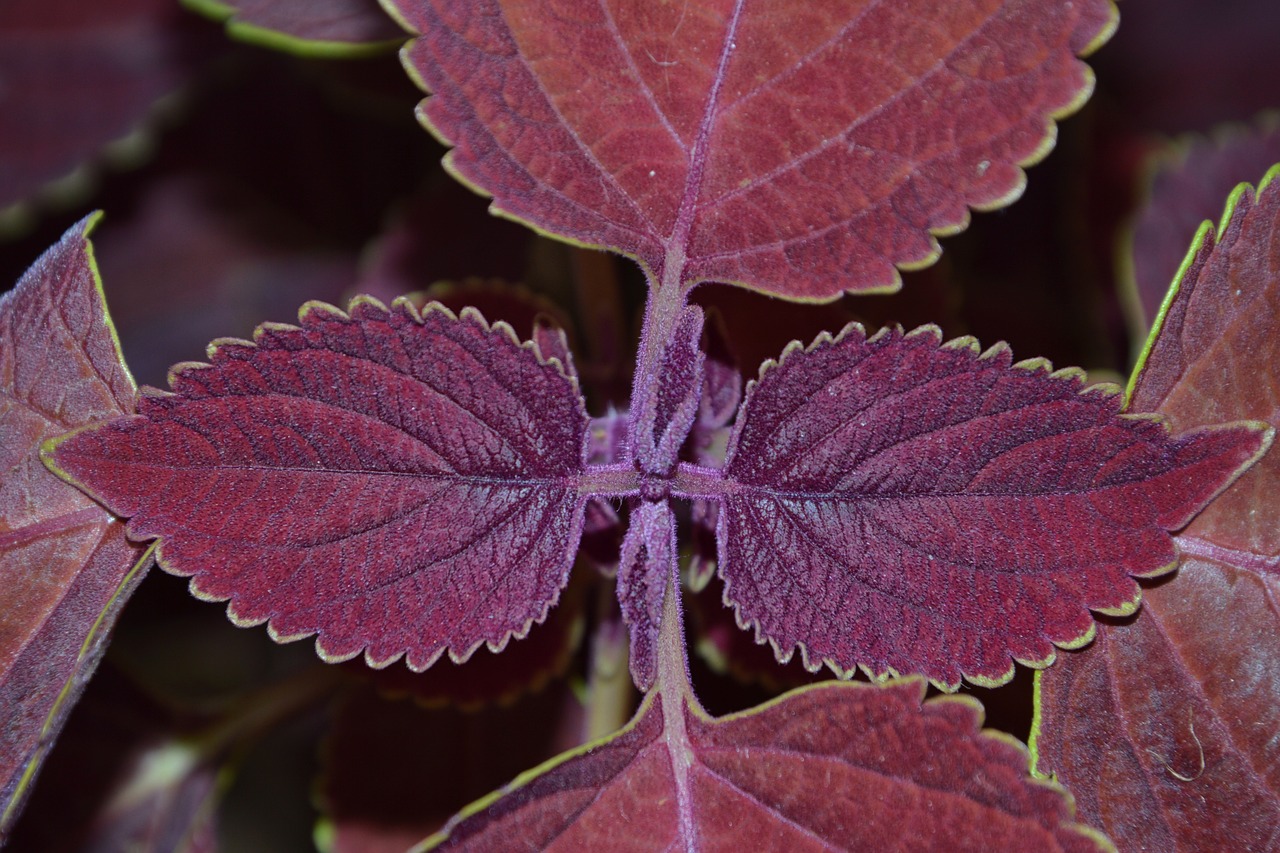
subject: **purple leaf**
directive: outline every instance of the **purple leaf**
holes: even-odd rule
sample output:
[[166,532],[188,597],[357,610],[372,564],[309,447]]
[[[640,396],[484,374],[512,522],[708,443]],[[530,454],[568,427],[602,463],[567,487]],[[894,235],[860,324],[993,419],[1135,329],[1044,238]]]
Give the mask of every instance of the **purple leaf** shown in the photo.
[[786,658],[798,646],[810,670],[826,663],[841,674],[859,665],[871,674],[919,672],[951,689],[964,677],[980,685],[1003,684],[1013,673],[1012,659],[1042,668],[1054,659],[1054,646],[1077,647],[1094,634],[1089,609],[1115,614],[1133,612],[1140,596],[1131,576],[1150,576],[1171,569],[1176,556],[1167,529],[1180,527],[1264,447],[1265,435],[1249,427],[1204,431],[1171,440],[1162,424],[1149,418],[1120,417],[1117,389],[1083,389],[1078,371],[1049,372],[1043,360],[1012,365],[1009,350],[1001,344],[981,355],[971,338],[940,346],[938,329],[885,330],[868,340],[856,326],[834,339],[824,336],[806,350],[793,345],[749,390],[729,447],[718,532],[726,601]]
[[145,568],[141,549],[125,540],[122,526],[90,498],[53,476],[40,461],[40,444],[65,432],[134,409],[135,388],[121,359],[105,308],[88,238],[95,216],[76,224],[27,271],[13,291],[0,296],[0,496],[0,721],[0,840],[1,844],[45,755],[105,649],[107,635]]
[[584,498],[578,494],[587,422],[577,385],[554,363],[544,363],[504,325],[489,326],[473,311],[458,317],[435,305],[421,315],[404,301],[391,308],[358,298],[347,313],[313,302],[301,311],[301,326],[262,325],[252,343],[226,339],[211,346],[211,365],[182,364],[172,372],[173,394],[150,392],[141,399],[138,415],[69,437],[51,453],[58,466],[130,520],[129,533],[136,539],[162,538],[157,559],[171,573],[193,576],[192,591],[204,599],[230,600],[229,616],[240,625],[269,622],[273,636],[282,641],[318,633],[317,649],[324,659],[347,659],[363,651],[369,664],[384,665],[406,653],[410,668],[424,670],[447,649],[455,661],[465,660],[482,642],[497,650],[544,618],[566,583],[581,531]]
[[156,102],[182,85],[189,77],[181,9],[171,0],[102,0],[90,4],[74,0],[7,0],[0,4],[0,158],[0,210],[28,198],[52,180],[64,178],[111,143],[123,139],[142,127]]
[[973,3],[881,2],[849,4],[711,2],[658,4],[644,0],[570,7],[506,0],[390,0],[402,22],[421,35],[403,53],[410,74],[432,93],[420,111],[429,128],[454,147],[446,162],[463,180],[494,196],[494,209],[574,241],[614,248],[639,260],[654,281],[672,290],[706,280],[737,282],[788,298],[821,299],[849,290],[897,288],[897,266],[928,264],[939,254],[935,234],[958,231],[968,223],[968,207],[991,208],[1011,202],[1023,190],[1022,166],[1043,157],[1053,138],[1052,121],[1080,106],[1092,85],[1089,72],[1076,58],[1107,39],[1116,15],[1110,0]]

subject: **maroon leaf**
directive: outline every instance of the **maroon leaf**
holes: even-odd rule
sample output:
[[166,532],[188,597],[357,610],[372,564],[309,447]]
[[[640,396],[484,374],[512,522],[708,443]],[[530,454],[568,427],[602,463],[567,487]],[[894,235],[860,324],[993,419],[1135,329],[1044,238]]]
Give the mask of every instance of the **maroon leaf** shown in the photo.
[[[1037,771],[1056,774],[1078,794],[1083,818],[1114,836],[1124,849],[1206,853],[1222,850],[1276,850],[1280,813],[1280,745],[1273,735],[1280,722],[1280,628],[1275,605],[1280,589],[1280,465],[1273,450],[1192,521],[1175,539],[1183,561],[1175,579],[1147,592],[1143,610],[1133,623],[1105,629],[1096,644],[1038,677]],[[1202,228],[1165,314],[1136,372],[1132,406],[1159,410],[1183,429],[1220,419],[1280,419],[1280,180],[1279,167],[1272,169],[1256,194],[1247,186],[1231,194],[1222,231]]]
[[106,144],[122,139],[140,127],[158,99],[176,89],[187,77],[187,49],[180,28],[182,12],[172,0],[113,0],[86,4],[75,0],[8,0],[0,5],[0,127],[0,210],[30,197],[46,183],[64,177],[97,154]]
[[122,527],[100,506],[47,471],[39,459],[40,443],[82,425],[134,409],[135,388],[120,358],[104,305],[88,238],[94,217],[79,222],[24,275],[15,290],[0,297],[0,495],[0,669],[0,811],[1,843],[45,755],[105,649],[106,636],[142,572],[141,549],[127,542]]
[[622,2],[564,9],[513,0],[392,0],[404,24],[421,34],[403,54],[410,73],[432,93],[421,114],[437,135],[456,146],[445,162],[463,179],[495,197],[494,209],[571,240],[607,246],[639,259],[655,281],[674,287],[706,280],[734,281],[791,298],[827,298],[846,291],[897,287],[896,266],[927,264],[939,253],[933,234],[959,231],[968,221],[967,207],[994,208],[1017,198],[1025,179],[1019,165],[1038,160],[1052,144],[1052,120],[1080,106],[1090,87],[1089,71],[1074,57],[1097,46],[1110,34],[1116,10],[1108,0],[967,3],[940,8],[931,3],[787,4]]
[[131,520],[128,529],[135,539],[162,538],[158,561],[174,574],[191,575],[193,592],[206,599],[231,600],[228,615],[240,625],[267,622],[281,641],[318,633],[317,650],[326,659],[347,659],[363,651],[372,665],[383,665],[406,653],[410,668],[424,670],[447,649],[455,661],[465,660],[482,642],[497,650],[545,616],[565,585],[581,531],[583,498],[578,495],[587,421],[575,383],[515,339],[507,326],[490,327],[473,311],[456,317],[438,305],[421,314],[402,301],[389,311],[376,302],[357,298],[348,314],[314,302],[301,311],[301,326],[262,325],[254,343],[224,339],[211,348],[211,365],[180,365],[171,376],[175,394],[149,393],[140,400],[139,415],[70,437],[51,453],[58,466]]
[[375,0],[231,0],[184,0],[184,5],[218,21],[226,21],[228,34],[247,42],[302,55],[334,58],[362,56],[382,52],[403,41],[406,36],[381,9]]
[[1042,668],[1054,659],[1054,646],[1080,646],[1094,633],[1087,608],[1113,614],[1133,612],[1140,596],[1131,575],[1150,576],[1172,568],[1176,555],[1166,530],[1180,527],[1261,450],[1266,436],[1249,427],[1207,430],[1171,440],[1162,424],[1149,418],[1119,417],[1120,397],[1105,385],[1085,390],[1078,370],[1050,374],[1043,360],[1012,365],[1009,350],[1001,344],[979,356],[976,342],[965,338],[940,347],[938,329],[885,330],[867,341],[857,326],[835,338],[821,337],[807,350],[795,345],[750,388],[729,447],[719,525],[720,571],[740,621],[771,642],[784,662],[798,646],[810,670],[826,664],[841,674],[859,665],[872,676],[919,671],[943,687],[954,688],[963,676],[985,687],[1009,680],[1014,660]]
[[1143,328],[1149,328],[1177,273],[1187,245],[1193,241],[1201,222],[1219,215],[1222,201],[1238,183],[1253,180],[1280,159],[1280,124],[1272,118],[1253,127],[1229,127],[1211,139],[1192,136],[1167,152],[1152,176],[1147,200],[1133,228],[1132,247],[1126,258],[1132,264],[1129,283],[1135,290]]
[[950,697],[923,703],[924,682],[917,679],[884,686],[830,684],[801,690],[754,710],[714,721],[699,708],[652,693],[628,727],[614,737],[561,757],[540,773],[530,773],[469,808],[431,840],[439,850],[591,849],[596,850],[807,850],[1090,851],[1106,849],[1101,840],[1073,822],[1069,798],[1058,789],[1030,781],[1024,749],[1006,736],[978,731],[982,715],[975,700]]

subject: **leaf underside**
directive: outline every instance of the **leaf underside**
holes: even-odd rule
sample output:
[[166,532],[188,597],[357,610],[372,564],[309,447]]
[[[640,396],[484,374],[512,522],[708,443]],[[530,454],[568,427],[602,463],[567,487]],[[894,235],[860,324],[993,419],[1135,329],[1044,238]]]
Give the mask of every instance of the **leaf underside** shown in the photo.
[[885,330],[868,340],[855,325],[835,339],[824,336],[807,349],[791,348],[751,386],[730,441],[718,528],[720,571],[740,621],[771,642],[785,661],[798,646],[811,670],[825,662],[839,673],[861,666],[874,676],[918,671],[941,686],[955,688],[962,676],[980,684],[998,684],[1012,676],[1012,659],[1042,667],[1053,659],[1055,646],[1078,646],[1093,634],[1090,610],[1131,613],[1139,596],[1133,577],[1157,574],[1170,568],[1176,556],[1167,530],[1179,527],[1256,455],[1266,438],[1252,426],[1200,431],[1173,439],[1156,419],[1122,417],[1116,388],[1085,388],[1077,370],[1050,374],[1044,361],[1013,365],[1008,347],[998,346],[980,355],[971,338],[940,345],[938,329]]
[[829,299],[844,291],[897,288],[897,266],[927,265],[939,254],[935,236],[966,226],[969,208],[996,208],[1018,197],[1025,179],[1019,166],[1041,158],[1053,142],[1052,120],[1080,106],[1091,88],[1091,74],[1076,58],[1108,37],[1116,11],[1109,0],[1075,2],[975,0],[943,6],[927,2],[759,3],[723,0],[662,4],[636,0],[574,5],[571,9],[525,0],[389,0],[404,25],[421,34],[402,54],[407,69],[431,93],[419,115],[452,149],[445,162],[462,179],[495,198],[495,210],[572,241],[611,248],[638,259],[657,282],[729,281],[794,299]]
[[40,463],[40,443],[71,429],[133,409],[135,388],[120,358],[102,300],[87,238],[93,218],[78,223],[25,274],[14,290],[0,297],[0,471],[0,601],[0,746],[0,837],[2,841],[37,768],[105,648],[105,637],[142,571],[135,567],[143,551],[125,540],[123,527],[84,494],[60,481]]
[[157,559],[169,572],[192,576],[192,590],[204,599],[230,599],[229,615],[241,625],[268,621],[273,635],[282,641],[317,633],[317,650],[328,660],[348,659],[363,651],[370,665],[383,665],[405,654],[410,667],[421,671],[446,651],[460,662],[483,643],[496,650],[543,619],[567,581],[581,531],[583,501],[576,488],[583,465],[587,421],[578,388],[556,361],[545,362],[501,324],[490,327],[473,311],[458,318],[436,305],[421,315],[403,300],[389,309],[358,298],[347,314],[316,302],[304,307],[299,326],[261,326],[253,343],[226,339],[211,347],[211,365],[179,365],[170,376],[174,393],[145,393],[138,414],[71,437],[50,452],[56,465],[127,518],[133,539],[161,538]]
[[[440,850],[593,849],[597,850],[732,849],[809,851],[837,849],[995,851],[1095,851],[1106,848],[1073,821],[1069,800],[1060,789],[1029,780],[1025,751],[1011,739],[978,730],[981,717],[974,701],[950,698],[923,703],[924,682],[918,679],[879,687],[837,683],[797,691],[760,708],[717,721],[683,704],[683,721],[666,720],[656,692],[622,733],[527,773],[502,790],[472,806],[428,842]],[[673,770],[672,751],[688,758],[680,779]]]

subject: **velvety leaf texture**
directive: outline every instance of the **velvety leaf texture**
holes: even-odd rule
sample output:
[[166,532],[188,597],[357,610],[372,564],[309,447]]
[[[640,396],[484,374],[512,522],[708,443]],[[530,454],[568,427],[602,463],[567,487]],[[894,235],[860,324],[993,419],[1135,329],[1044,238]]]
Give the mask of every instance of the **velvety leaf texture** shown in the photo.
[[184,4],[217,20],[226,20],[228,32],[235,37],[266,46],[304,54],[335,57],[352,56],[383,50],[405,38],[404,34],[379,6],[377,0],[267,0],[183,0]]
[[29,269],[15,289],[0,298],[0,490],[0,721],[0,843],[40,763],[104,650],[106,635],[141,572],[133,570],[142,550],[126,541],[122,526],[93,501],[46,470],[39,457],[40,443],[79,426],[132,410],[136,391],[120,356],[102,299],[87,237],[93,218],[80,222]]
[[1049,372],[1044,361],[1014,365],[1004,345],[980,354],[971,338],[940,345],[938,329],[885,330],[868,340],[855,325],[836,338],[822,337],[806,350],[795,345],[750,388],[729,446],[719,524],[720,571],[740,621],[774,644],[784,660],[798,646],[811,670],[825,662],[840,673],[860,666],[872,674],[919,672],[942,686],[955,687],[963,676],[979,684],[1002,683],[1012,675],[1014,660],[1042,667],[1054,658],[1054,646],[1079,646],[1093,634],[1089,609],[1118,614],[1134,610],[1139,590],[1130,576],[1155,575],[1172,567],[1176,556],[1167,530],[1179,527],[1259,452],[1266,436],[1249,427],[1204,431],[1173,439],[1156,419],[1120,417],[1121,396],[1106,385],[1085,390],[1078,371]]
[[554,362],[543,362],[504,325],[487,326],[477,313],[464,311],[460,319],[436,305],[421,315],[405,301],[388,310],[372,300],[355,300],[348,314],[316,302],[303,308],[300,326],[260,326],[253,343],[229,340],[211,346],[211,365],[180,365],[172,375],[173,394],[150,392],[141,399],[139,414],[69,438],[52,453],[56,464],[126,517],[134,539],[162,538],[157,557],[166,570],[193,577],[193,592],[208,599],[230,599],[229,614],[240,625],[269,621],[273,635],[282,640],[318,633],[317,650],[327,659],[347,659],[364,650],[367,661],[378,666],[405,654],[410,668],[425,669],[446,650],[459,661],[484,642],[496,650],[544,617],[566,583],[581,532],[583,500],[576,489],[583,462],[587,421],[576,383]]
[[[1098,851],[1107,847],[1073,821],[1070,801],[1060,790],[1030,782],[1025,751],[1010,738],[978,731],[981,718],[974,701],[949,698],[923,703],[924,682],[915,680],[881,687],[837,683],[798,691],[760,708],[716,721],[685,704],[681,721],[664,719],[665,702],[647,701],[634,721],[620,734],[524,776],[463,813],[433,841],[439,850],[797,850]],[[672,763],[673,753],[686,757],[684,765]]]
[[725,0],[667,4],[636,0],[565,4],[507,0],[388,0],[404,23],[422,35],[405,50],[405,64],[431,94],[420,113],[432,131],[455,147],[445,162],[463,179],[495,197],[495,209],[571,240],[613,248],[638,259],[656,281],[674,285],[707,280],[732,281],[791,298],[822,299],[846,291],[897,287],[897,266],[926,264],[939,253],[934,234],[958,231],[968,223],[968,207],[989,208],[1008,203],[1022,191],[1022,165],[1040,159],[1053,142],[1052,119],[1080,106],[1092,85],[1088,69],[1075,58],[1109,36],[1116,12],[1109,0],[1075,2],[976,0],[947,4],[882,0],[822,3]]
[[[1064,780],[1079,797],[1082,817],[1114,837],[1122,849],[1206,853],[1222,850],[1280,851],[1280,744],[1274,736],[1280,721],[1280,625],[1275,604],[1280,593],[1280,471],[1273,449],[1179,533],[1176,543],[1183,556],[1177,577],[1146,593],[1143,611],[1133,623],[1104,629],[1097,643],[1038,677],[1037,770]],[[1180,426],[1191,427],[1211,420],[1252,418],[1280,423],[1280,351],[1280,168],[1274,168],[1255,193],[1245,186],[1232,194],[1221,232],[1203,229],[1134,380],[1132,406],[1161,411]]]

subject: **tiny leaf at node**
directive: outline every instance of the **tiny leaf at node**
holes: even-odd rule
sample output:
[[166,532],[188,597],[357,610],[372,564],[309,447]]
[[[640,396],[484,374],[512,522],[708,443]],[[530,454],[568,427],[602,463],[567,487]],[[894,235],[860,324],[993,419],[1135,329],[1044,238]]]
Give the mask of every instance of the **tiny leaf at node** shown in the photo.
[[581,533],[583,498],[578,493],[587,422],[578,388],[556,362],[544,362],[503,324],[490,327],[473,311],[457,317],[435,304],[421,314],[401,300],[391,308],[357,298],[348,314],[316,302],[303,307],[300,326],[263,325],[252,342],[224,340],[211,345],[211,364],[180,364],[171,375],[174,393],[145,393],[136,416],[72,436],[50,451],[55,464],[130,520],[130,536],[161,539],[157,559],[171,573],[193,576],[192,591],[204,599],[230,600],[229,616],[240,625],[267,622],[281,641],[317,634],[317,649],[325,659],[347,659],[362,651],[370,664],[383,665],[405,654],[410,668],[422,670],[447,651],[461,661],[484,642],[495,650],[545,616],[565,585]]

